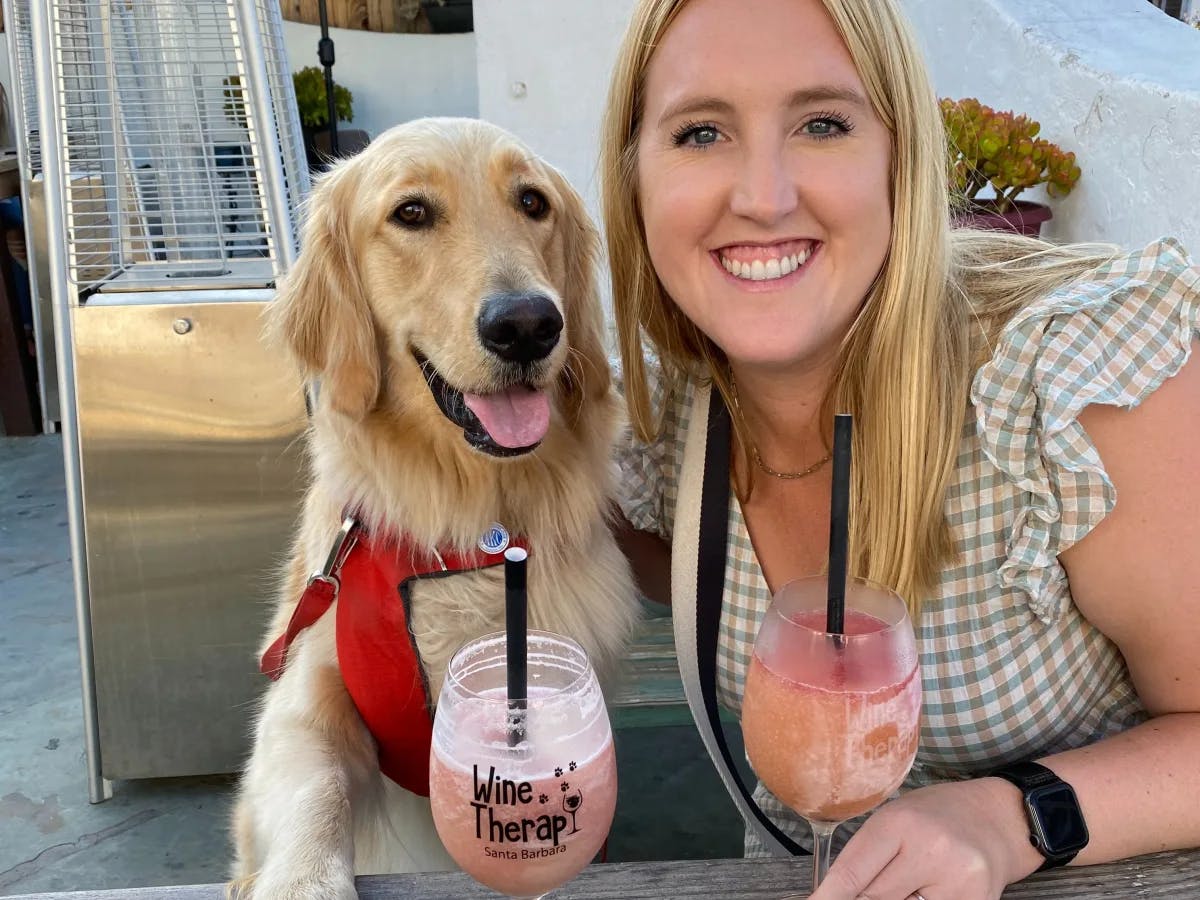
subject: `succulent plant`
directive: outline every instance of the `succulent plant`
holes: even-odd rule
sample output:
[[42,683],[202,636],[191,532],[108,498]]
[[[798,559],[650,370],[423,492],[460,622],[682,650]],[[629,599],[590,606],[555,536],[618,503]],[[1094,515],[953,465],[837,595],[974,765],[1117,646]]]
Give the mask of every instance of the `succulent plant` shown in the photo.
[[[1073,152],[1066,152],[1050,141],[1039,137],[1040,124],[1024,115],[996,111],[973,98],[954,100],[944,98],[940,102],[947,134],[952,190],[973,205],[986,205],[1005,213],[1022,191],[1044,183],[1051,198],[1069,195],[1082,174]],[[996,198],[977,199],[980,192],[990,185],[995,192]]]
[[[305,128],[318,128],[328,125],[328,113],[324,74],[323,70],[315,66],[309,66],[293,73],[293,81],[301,123]],[[352,93],[342,85],[334,83],[335,110],[339,121],[353,121],[353,100]]]

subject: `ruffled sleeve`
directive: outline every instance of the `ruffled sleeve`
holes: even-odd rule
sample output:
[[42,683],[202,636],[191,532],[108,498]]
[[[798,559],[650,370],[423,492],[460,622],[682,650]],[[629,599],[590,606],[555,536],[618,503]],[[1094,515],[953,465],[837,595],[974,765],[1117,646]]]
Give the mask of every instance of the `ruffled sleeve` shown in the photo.
[[1087,279],[1067,285],[1019,312],[1003,330],[995,356],[976,373],[971,396],[984,455],[1023,492],[999,575],[1002,585],[1024,596],[1035,616],[1052,623],[1067,611],[1070,595],[1058,555],[1083,538],[1116,506],[1116,492],[1093,443],[1078,422],[1079,411],[1091,403],[1133,408],[1183,367],[1200,332],[1200,271],[1177,241],[1165,239],[1104,266]]
[[[656,534],[669,541],[672,534],[674,488],[677,480],[679,451],[678,416],[673,410],[664,410],[664,404],[677,404],[678,397],[667,397],[661,370],[654,360],[646,359],[646,370],[651,406],[656,418],[662,418],[665,427],[657,439],[645,443],[638,439],[631,424],[627,424],[618,440],[615,457],[619,473],[618,503],[625,517],[635,529]],[[610,360],[618,391],[624,395],[624,379],[619,359]]]

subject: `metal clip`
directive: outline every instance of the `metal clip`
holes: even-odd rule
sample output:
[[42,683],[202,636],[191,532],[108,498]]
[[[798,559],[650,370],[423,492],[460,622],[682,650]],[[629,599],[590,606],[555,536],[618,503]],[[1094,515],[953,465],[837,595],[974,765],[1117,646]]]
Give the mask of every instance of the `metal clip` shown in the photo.
[[338,574],[357,542],[359,523],[353,516],[347,515],[344,520],[335,539],[324,565],[319,571],[313,573],[309,580],[309,584],[319,580],[330,582],[340,590],[340,582]]

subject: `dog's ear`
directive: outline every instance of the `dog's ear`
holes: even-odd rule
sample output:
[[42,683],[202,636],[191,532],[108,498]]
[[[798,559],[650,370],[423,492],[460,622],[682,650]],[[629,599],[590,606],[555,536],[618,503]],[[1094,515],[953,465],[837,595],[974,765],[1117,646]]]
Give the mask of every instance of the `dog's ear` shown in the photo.
[[279,282],[277,296],[270,310],[272,331],[290,348],[309,375],[320,376],[322,389],[334,409],[359,421],[376,406],[380,390],[381,364],[373,320],[359,273],[356,249],[358,245],[349,218],[355,203],[352,173],[340,168],[326,176],[311,196],[302,241],[302,251],[296,264]]
[[568,421],[574,426],[578,422],[586,401],[602,398],[610,389],[611,375],[605,350],[603,313],[596,286],[599,234],[580,196],[561,173],[551,169],[551,175],[561,199],[560,222],[564,254],[565,275],[563,295],[570,352],[563,377]]

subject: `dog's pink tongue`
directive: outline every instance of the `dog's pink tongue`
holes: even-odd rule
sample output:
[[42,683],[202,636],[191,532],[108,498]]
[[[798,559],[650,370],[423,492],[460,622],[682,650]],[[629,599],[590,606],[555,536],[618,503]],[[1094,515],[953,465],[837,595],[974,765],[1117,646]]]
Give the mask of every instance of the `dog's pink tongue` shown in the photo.
[[464,393],[465,404],[476,416],[494,442],[500,446],[508,448],[519,448],[532,446],[543,439],[549,427],[549,404],[546,393],[523,386],[517,386],[506,391],[487,395]]

